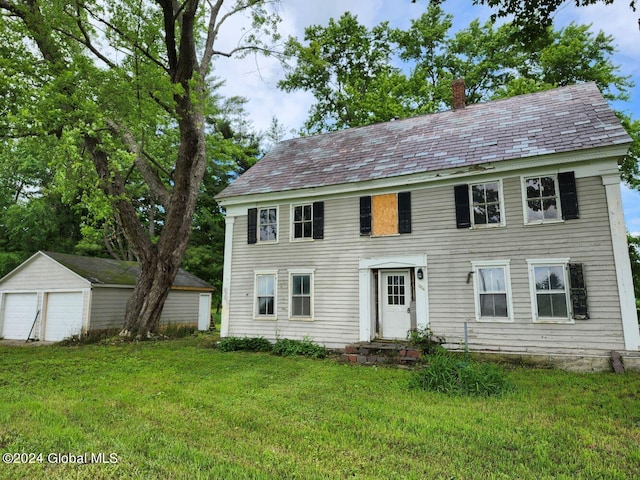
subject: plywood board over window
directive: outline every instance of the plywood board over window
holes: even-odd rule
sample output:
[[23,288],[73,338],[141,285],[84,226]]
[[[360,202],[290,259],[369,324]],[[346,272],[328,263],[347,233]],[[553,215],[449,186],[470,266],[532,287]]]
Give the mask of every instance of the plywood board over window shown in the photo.
[[372,197],[372,234],[375,236],[390,235],[398,234],[398,208],[397,195],[395,194],[389,194],[377,195]]

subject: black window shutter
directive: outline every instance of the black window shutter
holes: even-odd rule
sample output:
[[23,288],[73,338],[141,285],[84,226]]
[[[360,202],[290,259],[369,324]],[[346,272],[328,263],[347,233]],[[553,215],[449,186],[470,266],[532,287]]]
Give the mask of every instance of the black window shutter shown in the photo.
[[248,244],[253,244],[257,243],[257,208],[249,208],[248,211]]
[[364,196],[360,198],[360,235],[370,235],[372,229],[371,200],[371,196]]
[[456,219],[457,228],[467,228],[471,227],[470,209],[469,200],[468,185],[464,184],[465,185],[458,185],[454,186],[455,199]]
[[323,239],[324,233],[324,202],[314,202],[312,210],[313,210],[313,239]]
[[579,219],[579,213],[575,177],[574,172],[564,172],[558,174],[558,179],[563,220]]
[[398,230],[400,234],[411,233],[411,192],[398,192]]
[[583,265],[578,263],[571,263],[569,266],[570,288],[573,318],[577,320],[585,320],[589,319],[587,304],[587,293],[583,271]]

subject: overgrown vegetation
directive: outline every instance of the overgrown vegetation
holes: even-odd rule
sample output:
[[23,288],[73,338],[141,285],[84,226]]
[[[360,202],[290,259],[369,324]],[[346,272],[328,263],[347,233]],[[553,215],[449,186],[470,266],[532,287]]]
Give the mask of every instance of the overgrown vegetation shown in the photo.
[[313,343],[310,339],[306,337],[302,340],[282,339],[278,339],[273,346],[273,354],[281,356],[291,356],[295,355],[304,356],[312,358],[326,358],[328,354],[327,349],[323,346]]
[[445,396],[439,393],[405,388],[413,372],[392,368],[364,368],[294,356],[286,357],[240,352],[230,355],[208,347],[218,336],[199,334],[176,340],[67,347],[0,347],[0,452],[100,452],[117,454],[118,464],[0,464],[0,477],[8,480],[30,478],[65,479],[160,479],[175,478],[250,479],[417,479],[421,478],[490,479],[593,479],[624,480],[637,477],[640,448],[638,436],[640,404],[640,373],[580,375],[547,369],[511,368],[506,374],[516,388],[511,394],[494,397]]
[[441,349],[426,359],[427,365],[413,372],[410,383],[411,387],[435,392],[439,392],[456,395],[487,396],[498,396],[514,388],[499,367],[493,364],[481,362],[474,360],[467,354],[455,354]]
[[218,344],[218,349],[222,352],[242,351],[263,352],[272,352],[272,345],[269,341],[262,337],[236,337],[230,336],[228,337],[222,338]]
[[273,345],[263,337],[225,337],[219,342],[218,347],[222,352],[241,351],[264,352],[269,352],[279,356],[291,356],[295,355],[313,358],[326,358],[328,354],[328,350],[323,346],[315,344],[310,339],[306,337],[302,340],[284,339],[278,339]]
[[442,348],[441,346],[445,341],[444,337],[435,336],[429,327],[422,327],[420,328],[413,329],[408,332],[407,339],[411,345],[421,350],[423,355],[430,355],[438,351]]

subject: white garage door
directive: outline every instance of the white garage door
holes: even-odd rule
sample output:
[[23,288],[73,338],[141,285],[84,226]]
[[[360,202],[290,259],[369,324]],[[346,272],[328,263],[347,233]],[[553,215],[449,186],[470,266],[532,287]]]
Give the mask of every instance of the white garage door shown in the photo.
[[80,334],[82,326],[83,296],[82,292],[62,292],[60,293],[48,293],[46,311],[44,340],[49,341],[60,341],[73,335]]
[[6,339],[26,340],[34,322],[37,311],[37,293],[7,293],[3,295],[4,303],[2,322],[2,331],[0,336]]

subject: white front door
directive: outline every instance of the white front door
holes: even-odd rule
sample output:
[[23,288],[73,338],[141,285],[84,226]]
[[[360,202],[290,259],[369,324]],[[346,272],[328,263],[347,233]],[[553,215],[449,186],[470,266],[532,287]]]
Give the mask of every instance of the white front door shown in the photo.
[[380,334],[383,339],[406,339],[408,332],[411,328],[411,315],[410,311],[411,299],[411,288],[410,275],[408,270],[382,270],[380,277],[380,286],[379,291],[380,295],[381,315]]

